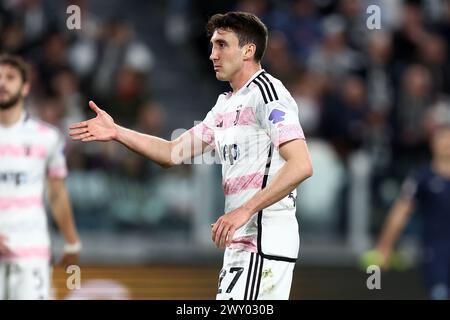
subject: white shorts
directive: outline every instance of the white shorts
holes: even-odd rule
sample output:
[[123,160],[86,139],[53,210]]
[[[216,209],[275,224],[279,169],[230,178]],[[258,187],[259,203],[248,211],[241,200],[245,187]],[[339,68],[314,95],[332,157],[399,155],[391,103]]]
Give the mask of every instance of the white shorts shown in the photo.
[[0,260],[0,300],[36,300],[49,299],[50,293],[50,280],[51,272],[49,260],[37,259],[31,260],[5,261]]
[[262,258],[258,253],[235,249],[225,249],[223,268],[220,272],[218,290],[216,300],[287,300],[289,297],[295,263]]

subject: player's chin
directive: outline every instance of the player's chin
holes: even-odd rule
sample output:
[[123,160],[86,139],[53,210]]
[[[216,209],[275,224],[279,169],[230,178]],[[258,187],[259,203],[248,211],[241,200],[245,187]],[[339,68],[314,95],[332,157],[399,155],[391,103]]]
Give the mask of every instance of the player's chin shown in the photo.
[[216,76],[217,80],[222,81],[228,81],[228,77],[227,77],[221,73],[220,72],[216,72]]

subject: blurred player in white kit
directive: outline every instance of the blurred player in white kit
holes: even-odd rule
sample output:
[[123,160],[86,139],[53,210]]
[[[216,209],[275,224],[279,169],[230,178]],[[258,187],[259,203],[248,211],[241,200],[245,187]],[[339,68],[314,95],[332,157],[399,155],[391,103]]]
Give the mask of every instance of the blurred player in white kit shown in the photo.
[[67,174],[67,169],[64,154],[64,139],[57,129],[41,121],[31,119],[24,108],[24,101],[30,90],[28,65],[19,57],[3,54],[0,58],[0,300],[9,299],[50,299],[51,275],[50,260],[51,256],[50,241],[44,202],[44,193],[47,188],[49,202],[56,223],[66,242],[61,263],[66,266],[77,263],[81,245],[74,222],[68,194],[64,180]]

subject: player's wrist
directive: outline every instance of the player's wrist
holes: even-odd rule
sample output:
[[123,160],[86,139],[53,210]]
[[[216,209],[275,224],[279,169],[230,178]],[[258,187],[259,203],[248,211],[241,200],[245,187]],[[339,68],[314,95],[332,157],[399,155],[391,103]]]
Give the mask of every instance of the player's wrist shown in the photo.
[[114,124],[113,133],[112,135],[112,139],[118,142],[121,142],[122,140],[124,128],[119,125],[115,123]]
[[63,252],[66,254],[76,254],[80,253],[82,249],[82,245],[81,241],[78,241],[74,243],[67,243],[64,245]]
[[251,217],[254,213],[255,212],[253,208],[249,205],[247,204],[245,204],[241,206],[241,210],[243,210],[244,211],[246,216],[249,218],[251,218]]

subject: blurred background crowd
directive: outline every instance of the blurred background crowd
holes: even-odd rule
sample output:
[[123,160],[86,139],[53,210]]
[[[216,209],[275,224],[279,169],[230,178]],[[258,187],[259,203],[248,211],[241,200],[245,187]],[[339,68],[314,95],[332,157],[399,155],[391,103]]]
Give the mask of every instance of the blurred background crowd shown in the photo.
[[[344,263],[373,244],[389,207],[398,193],[400,184],[409,172],[429,158],[428,138],[439,114],[449,107],[450,81],[450,1],[388,0],[199,0],[143,1],[94,0],[90,1],[0,0],[0,51],[19,54],[32,63],[32,93],[27,103],[29,112],[59,128],[67,137],[66,153],[70,172],[67,180],[78,226],[85,243],[84,261],[97,263],[103,261],[122,262],[122,257],[131,262],[167,261],[171,259],[191,261],[193,257],[220,257],[210,242],[210,223],[223,213],[223,200],[219,165],[193,165],[164,170],[115,143],[73,143],[68,136],[68,124],[92,117],[87,102],[92,99],[109,113],[119,124],[168,139],[202,120],[221,92],[229,90],[228,84],[216,81],[209,57],[209,45],[204,26],[211,14],[233,10],[253,12],[261,18],[270,30],[268,47],[262,64],[265,69],[284,83],[298,103],[300,121],[307,137],[316,174],[300,188],[297,205],[302,244],[300,256],[314,263]],[[77,4],[81,10],[81,30],[68,30],[66,7]],[[372,3],[380,7],[381,29],[371,31],[366,23],[370,14],[365,11]],[[413,241],[420,228],[420,215],[410,223],[406,233]]]

